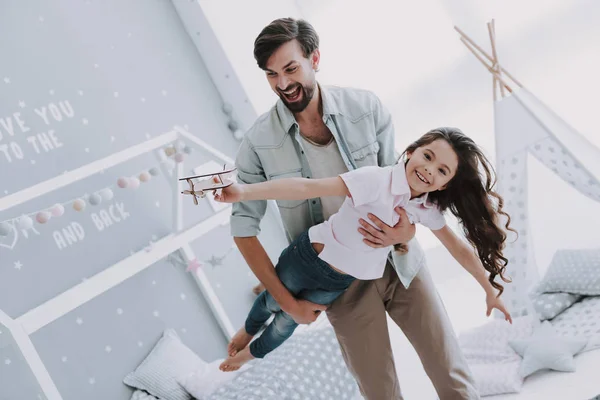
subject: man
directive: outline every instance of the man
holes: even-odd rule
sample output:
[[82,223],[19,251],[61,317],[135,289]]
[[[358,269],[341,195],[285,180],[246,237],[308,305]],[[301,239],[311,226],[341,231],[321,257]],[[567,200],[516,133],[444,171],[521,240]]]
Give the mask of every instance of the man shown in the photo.
[[[375,248],[410,242],[408,254],[396,258],[396,271],[390,259],[382,278],[370,281],[357,281],[329,307],[294,298],[278,278],[272,263],[257,237],[260,222],[266,211],[265,200],[233,204],[231,227],[235,242],[251,269],[284,311],[299,323],[310,323],[325,309],[338,338],[346,364],[356,379],[364,397],[369,400],[402,399],[387,329],[386,311],[404,332],[416,350],[441,399],[478,399],[473,382],[442,303],[426,268],[421,268],[423,251],[414,239],[415,227],[409,223],[404,210],[397,209],[401,222],[391,228],[372,215],[370,221],[360,221],[365,242]],[[311,25],[304,21],[287,18],[273,21],[260,33],[255,42],[254,55],[260,68],[265,71],[270,86],[280,99],[270,111],[261,116],[245,136],[237,156],[238,180],[243,183],[253,183],[286,177],[321,178],[335,176],[352,169],[368,165],[388,166],[395,163],[394,134],[391,117],[374,94],[363,90],[327,87],[318,84],[315,76],[320,60],[318,36]],[[323,198],[297,201],[277,201],[289,241],[336,212],[344,198]],[[249,339],[242,329],[230,342],[230,352],[239,351],[248,344]]]

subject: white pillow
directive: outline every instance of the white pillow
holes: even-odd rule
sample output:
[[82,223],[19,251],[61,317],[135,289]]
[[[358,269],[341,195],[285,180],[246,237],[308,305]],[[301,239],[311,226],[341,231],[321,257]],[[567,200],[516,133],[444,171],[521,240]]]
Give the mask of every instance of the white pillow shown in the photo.
[[470,366],[472,374],[474,380],[480,396],[487,396],[519,392],[522,387],[524,379],[520,375],[519,369],[521,360],[498,364],[478,364]]
[[519,373],[519,367],[521,363],[521,358],[509,345],[509,341],[517,339],[529,337],[534,329],[537,319],[529,316],[515,318],[512,325],[503,320],[494,319],[481,326],[459,335],[459,342],[463,353],[472,372],[477,388],[481,395],[492,395],[519,392],[522,386],[523,380]]
[[157,397],[153,396],[146,392],[141,390],[135,390],[130,399],[131,400],[157,400]]
[[495,364],[503,362],[516,361],[521,359],[512,349],[508,343],[509,341],[528,337],[533,333],[534,325],[538,323],[536,318],[528,316],[514,318],[512,325],[505,321],[500,319],[493,319],[481,326],[463,333],[459,337],[459,343],[465,357],[469,364]]
[[190,396],[179,384],[176,380],[177,377],[188,374],[205,366],[207,364],[191,350],[182,343],[174,330],[168,329],[149,354],[135,370],[124,378],[123,382],[128,385],[137,389],[144,390],[162,400],[190,400]]
[[186,391],[196,399],[201,400],[210,395],[223,385],[232,380],[249,367],[249,365],[245,365],[237,371],[225,372],[219,370],[219,365],[225,360],[221,359],[205,365],[201,368],[193,372],[177,378],[177,382],[184,387]]

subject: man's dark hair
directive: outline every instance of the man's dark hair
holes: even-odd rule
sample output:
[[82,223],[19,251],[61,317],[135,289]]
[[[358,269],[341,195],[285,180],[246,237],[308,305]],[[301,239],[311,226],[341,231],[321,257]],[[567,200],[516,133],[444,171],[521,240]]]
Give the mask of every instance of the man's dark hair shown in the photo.
[[286,18],[282,18],[273,21],[262,30],[254,42],[254,56],[259,67],[264,70],[266,69],[266,64],[271,55],[282,45],[294,39],[298,41],[303,51],[304,57],[307,57],[319,47],[319,38],[314,28],[307,21],[300,19]]

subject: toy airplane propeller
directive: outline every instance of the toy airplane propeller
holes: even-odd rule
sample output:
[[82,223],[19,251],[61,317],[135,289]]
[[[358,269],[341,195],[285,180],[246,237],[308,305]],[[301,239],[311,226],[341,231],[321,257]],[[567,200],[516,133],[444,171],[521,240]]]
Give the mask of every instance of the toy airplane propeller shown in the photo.
[[[225,164],[223,171],[212,173],[181,178],[179,178],[179,181],[187,181],[189,185],[189,189],[181,192],[182,194],[193,196],[193,201],[195,205],[198,205],[198,198],[203,198],[206,196],[206,192],[225,188],[233,184],[233,182],[224,182],[221,176],[232,172],[236,170],[236,168],[226,169]],[[198,178],[207,178],[194,183],[193,179],[197,179]],[[212,178],[216,176],[219,182],[215,182]],[[196,188],[195,184],[201,186]]]

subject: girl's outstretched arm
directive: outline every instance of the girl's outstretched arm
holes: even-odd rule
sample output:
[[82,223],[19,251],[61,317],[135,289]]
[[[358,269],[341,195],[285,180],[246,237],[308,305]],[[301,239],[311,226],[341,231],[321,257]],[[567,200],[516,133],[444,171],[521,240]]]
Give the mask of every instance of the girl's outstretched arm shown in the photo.
[[482,287],[486,293],[487,315],[489,316],[493,308],[496,308],[504,314],[506,320],[512,323],[512,319],[509,312],[506,309],[502,301],[496,296],[496,290],[490,283],[488,279],[488,273],[484,268],[478,256],[472,247],[462,240],[446,225],[442,228],[438,230],[432,231],[435,235],[460,265],[472,275]]
[[216,201],[227,203],[231,203],[255,200],[299,200],[330,196],[348,196],[349,192],[343,180],[338,175],[337,177],[318,179],[297,178],[279,179],[253,184],[234,184],[221,190],[221,193],[215,193],[214,197]]

